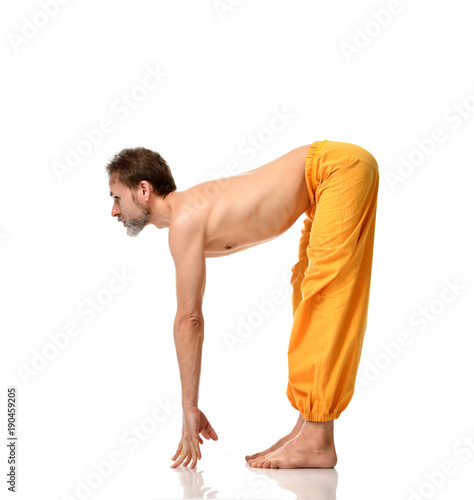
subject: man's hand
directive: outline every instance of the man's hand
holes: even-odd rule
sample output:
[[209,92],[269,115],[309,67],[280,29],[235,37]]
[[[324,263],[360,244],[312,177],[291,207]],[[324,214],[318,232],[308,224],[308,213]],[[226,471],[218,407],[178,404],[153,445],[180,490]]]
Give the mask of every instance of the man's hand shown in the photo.
[[201,455],[199,444],[204,444],[200,434],[206,439],[218,440],[218,436],[206,417],[196,406],[183,411],[183,419],[182,436],[176,452],[172,459],[177,461],[171,467],[173,468],[182,465],[187,466],[192,459],[192,463],[189,468],[193,469],[197,465],[197,460],[202,458]]

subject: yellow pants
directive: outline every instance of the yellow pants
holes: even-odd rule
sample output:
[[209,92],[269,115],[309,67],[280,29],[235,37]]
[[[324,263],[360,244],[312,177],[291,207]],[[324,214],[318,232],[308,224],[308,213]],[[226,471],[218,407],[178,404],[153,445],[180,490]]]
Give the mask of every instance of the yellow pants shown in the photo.
[[314,142],[309,148],[305,165],[305,176],[311,204],[306,213],[298,250],[298,262],[293,266],[291,279],[292,293],[293,323],[288,351],[288,375],[287,396],[292,406],[301,412],[305,420],[322,421],[337,419],[352,399],[367,322],[379,178],[377,161],[368,151],[354,144],[325,140]]

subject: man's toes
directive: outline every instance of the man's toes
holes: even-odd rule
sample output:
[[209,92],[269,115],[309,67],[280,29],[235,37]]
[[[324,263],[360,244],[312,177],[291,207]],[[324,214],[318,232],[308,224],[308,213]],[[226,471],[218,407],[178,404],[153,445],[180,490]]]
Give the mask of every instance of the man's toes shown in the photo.
[[251,455],[247,455],[245,458],[247,462],[250,460],[256,459],[262,456],[262,452],[258,452]]
[[261,468],[266,466],[264,465],[268,460],[268,454],[267,454],[253,459],[252,458],[248,460],[249,465],[253,466],[254,467],[259,467]]

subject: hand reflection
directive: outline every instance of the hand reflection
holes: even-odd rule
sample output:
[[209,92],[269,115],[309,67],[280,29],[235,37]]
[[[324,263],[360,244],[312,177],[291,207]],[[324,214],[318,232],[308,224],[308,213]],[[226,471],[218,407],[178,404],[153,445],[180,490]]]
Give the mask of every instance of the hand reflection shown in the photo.
[[181,487],[183,488],[183,499],[193,499],[216,498],[218,491],[210,489],[212,487],[204,487],[203,471],[198,471],[194,468],[190,469],[186,467],[173,469],[179,477]]
[[[314,468],[284,469],[254,468],[247,465],[244,469],[244,476],[235,474],[243,469],[237,470],[234,463],[229,463],[229,478],[239,477],[239,482],[225,481],[229,491],[221,491],[221,495],[231,498],[256,498],[261,499],[272,498],[284,491],[288,491],[296,495],[296,500],[336,500],[336,492],[338,481],[338,472],[333,468],[320,469]],[[219,491],[210,486],[205,486],[203,471],[181,467],[173,469],[179,477],[180,484],[183,490],[183,499],[193,499],[216,498]]]

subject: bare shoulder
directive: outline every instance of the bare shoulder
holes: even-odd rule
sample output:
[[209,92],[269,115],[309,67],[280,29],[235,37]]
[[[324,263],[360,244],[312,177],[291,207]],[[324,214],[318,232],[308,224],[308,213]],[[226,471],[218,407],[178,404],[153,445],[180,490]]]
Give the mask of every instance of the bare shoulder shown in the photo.
[[183,217],[179,216],[169,225],[169,245],[176,271],[177,318],[187,319],[196,318],[202,319],[202,305],[206,279],[206,270],[204,250],[204,232],[200,224],[192,223],[201,220],[193,216]]
[[168,241],[171,254],[174,260],[179,259],[184,255],[191,253],[198,254],[202,252],[204,255],[204,250],[206,239],[206,227],[203,218],[196,214],[190,213],[181,215],[171,222],[168,233]]

